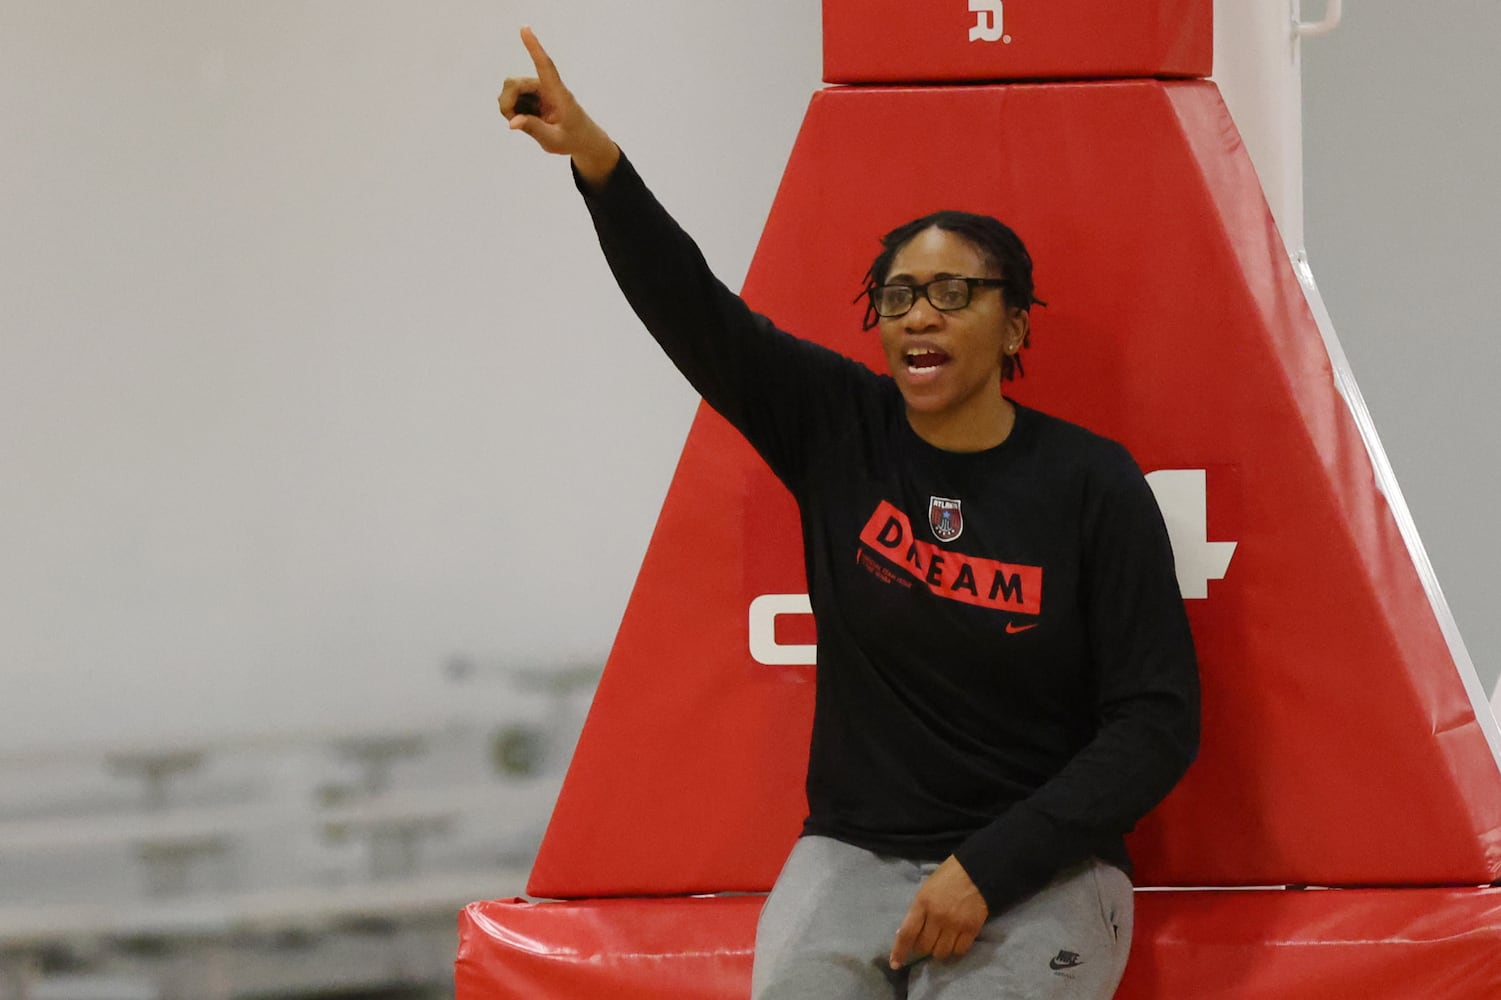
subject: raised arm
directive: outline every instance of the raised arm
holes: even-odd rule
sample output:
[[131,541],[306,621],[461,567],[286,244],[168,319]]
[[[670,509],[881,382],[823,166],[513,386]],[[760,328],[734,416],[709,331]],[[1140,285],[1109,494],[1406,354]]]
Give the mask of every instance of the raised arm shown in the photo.
[[520,34],[534,65],[536,76],[506,78],[499,99],[499,108],[512,130],[525,132],[547,153],[570,156],[581,179],[591,188],[598,190],[615,168],[620,158],[620,149],[604,130],[591,119],[564,84],[554,63],[530,27],[522,27]]
[[870,371],[833,351],[780,330],[717,279],[696,244],[657,201],[610,136],[587,115],[563,83],[554,63],[528,27],[520,33],[535,66],[536,76],[508,78],[498,101],[511,129],[527,133],[547,152],[570,156],[605,257],[623,293],[648,331],[703,398],[748,439],[780,478],[792,487],[805,467],[809,435],[830,424],[829,409],[850,407],[856,385],[872,386]]

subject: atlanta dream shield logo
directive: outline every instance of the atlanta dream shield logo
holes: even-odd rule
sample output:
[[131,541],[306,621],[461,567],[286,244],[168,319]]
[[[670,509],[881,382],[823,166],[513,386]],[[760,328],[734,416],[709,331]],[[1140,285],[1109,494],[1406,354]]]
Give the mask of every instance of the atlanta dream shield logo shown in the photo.
[[964,529],[960,501],[935,496],[930,498],[929,521],[934,535],[940,542],[949,542],[958,538]]

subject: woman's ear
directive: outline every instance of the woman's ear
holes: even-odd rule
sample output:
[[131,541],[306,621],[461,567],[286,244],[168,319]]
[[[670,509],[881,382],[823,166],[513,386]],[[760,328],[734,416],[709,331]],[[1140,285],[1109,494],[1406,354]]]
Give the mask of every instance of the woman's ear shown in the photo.
[[1015,355],[1025,343],[1030,329],[1030,314],[1028,310],[1012,307],[1007,310],[1007,317],[1004,324],[1002,350],[1005,355]]

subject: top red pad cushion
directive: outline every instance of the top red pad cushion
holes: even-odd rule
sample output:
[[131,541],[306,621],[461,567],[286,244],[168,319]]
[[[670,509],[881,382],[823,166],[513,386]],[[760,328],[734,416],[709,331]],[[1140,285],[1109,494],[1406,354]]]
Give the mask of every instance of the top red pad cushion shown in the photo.
[[824,0],[824,79],[831,83],[896,83],[1140,77],[1208,77],[1212,67],[1212,0],[1137,0],[1128,4],[1087,0]]

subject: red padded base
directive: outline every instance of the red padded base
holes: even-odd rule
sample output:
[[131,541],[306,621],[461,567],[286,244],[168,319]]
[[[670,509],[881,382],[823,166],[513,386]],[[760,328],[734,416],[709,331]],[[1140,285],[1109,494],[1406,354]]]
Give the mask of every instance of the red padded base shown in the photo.
[[[1154,891],[1137,893],[1137,929],[1130,966],[1116,1000],[1413,1000],[1494,1000],[1501,995],[1501,889],[1406,889],[1302,891]],[[611,1000],[742,998],[748,996],[755,925],[763,897],[735,896],[530,903],[515,899],[471,904],[461,915],[455,1000],[607,997]]]
[[694,1000],[748,996],[755,929],[763,895],[526,903],[518,899],[471,903],[461,914],[455,977],[455,1000],[485,1000],[606,997],[612,1000]]

